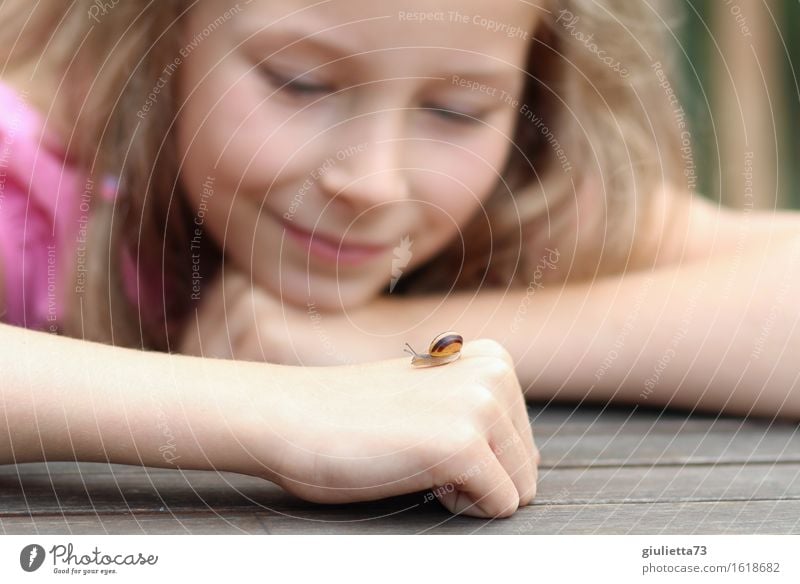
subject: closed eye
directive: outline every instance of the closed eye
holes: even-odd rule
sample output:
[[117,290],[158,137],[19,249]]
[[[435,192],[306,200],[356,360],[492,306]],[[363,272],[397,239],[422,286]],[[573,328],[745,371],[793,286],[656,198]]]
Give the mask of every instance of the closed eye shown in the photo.
[[438,117],[442,118],[445,121],[461,124],[476,124],[481,122],[484,114],[483,112],[471,112],[453,109],[436,105],[425,105],[424,109],[429,111]]
[[280,74],[271,69],[266,68],[262,68],[268,80],[277,90],[294,94],[298,96],[311,96],[331,93],[334,89],[327,84],[300,79]]

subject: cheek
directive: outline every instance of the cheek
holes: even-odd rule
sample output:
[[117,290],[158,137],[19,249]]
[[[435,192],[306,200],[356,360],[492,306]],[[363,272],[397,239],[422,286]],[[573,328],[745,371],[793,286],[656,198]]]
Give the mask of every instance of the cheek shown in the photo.
[[457,234],[463,231],[469,221],[480,209],[488,195],[488,189],[474,190],[479,185],[489,184],[489,180],[480,175],[473,169],[466,170],[463,166],[461,173],[450,175],[440,175],[433,173],[425,173],[419,176],[419,180],[415,186],[420,196],[414,198],[423,199],[422,212],[422,228],[417,233],[425,238],[424,250],[424,258],[434,254],[444,246]]
[[[183,89],[187,99],[179,121],[179,153],[185,156],[185,165],[195,172],[201,167],[211,169],[220,180],[240,186],[243,190],[256,189],[267,190],[276,177],[295,175],[298,168],[304,168],[304,161],[315,145],[304,146],[309,138],[319,134],[319,128],[313,127],[300,115],[291,120],[285,109],[265,99],[269,93],[259,78],[259,73],[244,62],[232,59],[216,67],[203,79],[200,71],[188,71]],[[198,80],[193,84],[193,77]]]
[[424,220],[426,239],[424,250],[415,260],[422,262],[433,256],[464,228],[475,215],[482,213],[481,209],[500,179],[509,147],[501,132],[490,130],[469,141],[454,142],[450,145],[438,145],[419,150],[414,166],[427,169],[412,175],[412,190],[416,198],[424,200]]
[[440,207],[439,215],[446,214],[443,220],[460,225],[476,211],[489,197],[500,179],[505,162],[508,145],[502,136],[493,131],[485,136],[455,145],[440,145],[419,152],[417,168],[425,168],[425,171],[416,174],[412,192],[419,193],[433,210]]

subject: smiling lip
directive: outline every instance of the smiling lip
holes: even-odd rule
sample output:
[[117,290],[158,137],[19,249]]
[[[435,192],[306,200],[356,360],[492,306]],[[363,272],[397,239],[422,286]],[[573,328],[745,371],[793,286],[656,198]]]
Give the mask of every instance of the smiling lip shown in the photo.
[[322,259],[350,265],[357,265],[378,257],[390,249],[390,246],[380,245],[360,245],[340,243],[329,238],[301,229],[287,221],[283,221],[286,232],[291,238],[314,255]]

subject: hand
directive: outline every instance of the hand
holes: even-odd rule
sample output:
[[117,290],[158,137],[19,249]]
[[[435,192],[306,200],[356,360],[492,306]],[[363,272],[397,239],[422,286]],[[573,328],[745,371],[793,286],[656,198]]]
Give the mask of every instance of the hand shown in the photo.
[[[288,302],[281,303],[280,299],[256,285],[247,277],[233,267],[226,267],[224,279],[219,273],[204,293],[197,314],[190,317],[178,351],[189,355],[318,367],[361,363],[403,355],[403,343],[396,338],[365,333],[390,317],[401,313],[399,300],[380,297],[368,304],[345,313],[339,312],[322,312],[313,305],[302,308]],[[363,323],[362,330],[355,323]]]
[[253,284],[250,279],[234,268],[227,267],[223,275],[221,270],[204,293],[197,313],[190,316],[178,352],[189,355],[250,361],[260,361],[279,364],[298,364],[298,347],[302,347],[300,340],[289,336],[289,330],[299,338],[301,331],[310,327],[311,320],[306,312],[277,298]]
[[[426,369],[413,369],[407,357],[355,365],[322,368],[292,367],[285,370],[296,376],[288,387],[248,392],[248,406],[242,409],[236,438],[248,451],[249,460],[270,460],[269,478],[300,498],[315,502],[334,503],[365,501],[430,489],[434,490],[419,502],[438,500],[451,512],[484,517],[511,516],[519,506],[529,504],[535,495],[539,454],[535,445],[522,393],[510,355],[500,344],[487,338],[464,343],[461,359],[443,366]],[[264,466],[254,463],[237,471],[265,477]]]

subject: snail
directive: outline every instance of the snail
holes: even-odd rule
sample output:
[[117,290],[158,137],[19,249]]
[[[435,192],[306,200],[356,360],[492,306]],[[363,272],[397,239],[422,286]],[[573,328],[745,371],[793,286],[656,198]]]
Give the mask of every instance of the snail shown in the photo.
[[452,331],[448,331],[438,334],[432,341],[429,346],[429,353],[423,354],[418,354],[407,342],[405,351],[413,355],[412,360],[412,366],[417,367],[426,367],[442,365],[457,360],[460,356],[460,352],[463,345],[463,337],[457,333]]

